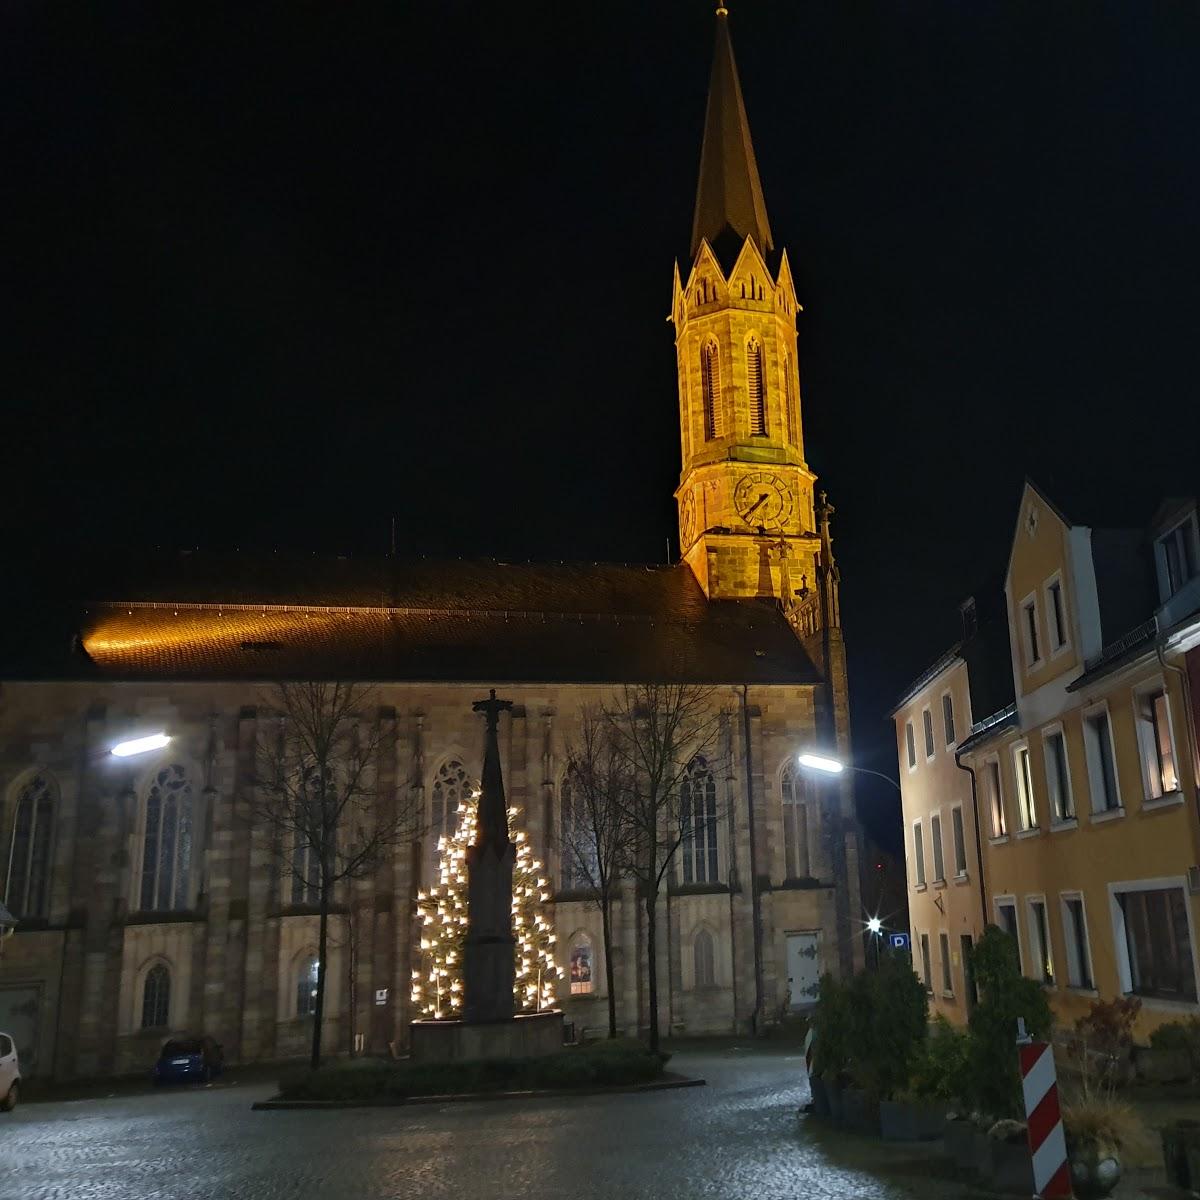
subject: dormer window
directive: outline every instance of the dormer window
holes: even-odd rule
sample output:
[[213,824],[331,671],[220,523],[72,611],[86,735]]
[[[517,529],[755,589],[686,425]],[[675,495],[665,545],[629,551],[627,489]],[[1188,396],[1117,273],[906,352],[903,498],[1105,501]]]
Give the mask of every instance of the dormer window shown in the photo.
[[1156,553],[1164,601],[1177,593],[1196,575],[1200,558],[1198,552],[1195,514],[1191,514],[1157,541]]

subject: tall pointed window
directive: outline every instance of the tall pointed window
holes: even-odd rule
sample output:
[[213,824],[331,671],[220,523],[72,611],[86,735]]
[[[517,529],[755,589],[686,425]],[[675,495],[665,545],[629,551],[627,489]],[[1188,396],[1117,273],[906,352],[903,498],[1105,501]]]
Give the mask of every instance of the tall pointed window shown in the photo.
[[166,1028],[169,1023],[170,1001],[170,973],[164,964],[158,963],[147,972],[143,986],[141,1021],[141,1029]]
[[587,800],[580,795],[580,785],[572,772],[568,772],[563,779],[560,791],[560,838],[561,884],[564,890],[595,888],[599,878],[598,859],[595,834],[588,819]]
[[315,1015],[315,1010],[319,969],[319,961],[315,955],[308,955],[301,959],[296,980],[296,1017],[309,1017]]
[[796,445],[796,418],[792,371],[790,356],[785,351],[782,356],[783,378],[783,388],[785,412],[786,432],[788,443],[792,445]]
[[473,789],[465,768],[459,760],[451,759],[440,766],[436,774],[432,790],[431,821],[430,839],[435,848],[439,838],[451,836],[457,828],[457,814],[462,802],[470,796]]
[[683,835],[683,883],[716,882],[718,877],[717,814],[715,779],[705,760],[698,755],[690,764],[681,786],[681,812]]
[[694,982],[696,988],[714,987],[715,983],[715,957],[713,935],[706,929],[700,929],[695,936],[693,943],[694,967]]
[[791,879],[803,879],[811,876],[809,837],[808,781],[790,764],[785,770],[781,780],[785,860],[785,877]]
[[750,434],[756,436],[765,436],[767,432],[766,397],[766,384],[764,366],[763,348],[757,338],[751,338],[747,345],[747,374],[750,422]]
[[51,837],[56,797],[56,789],[50,777],[40,772],[31,778],[19,789],[13,814],[11,841],[9,851],[6,889],[4,895],[6,906],[16,918],[42,918],[48,916],[48,892]]
[[721,435],[720,409],[720,376],[718,348],[716,342],[711,340],[704,343],[701,352],[701,379],[705,438],[710,441]]
[[146,798],[141,881],[140,906],[142,911],[166,911],[186,909],[190,902],[190,873],[192,854],[193,820],[192,787],[185,768],[178,763],[157,770]]

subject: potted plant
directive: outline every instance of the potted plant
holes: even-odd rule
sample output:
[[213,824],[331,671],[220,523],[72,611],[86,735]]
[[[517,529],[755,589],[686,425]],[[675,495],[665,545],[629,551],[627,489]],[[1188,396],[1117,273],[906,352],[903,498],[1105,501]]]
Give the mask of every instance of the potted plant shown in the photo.
[[953,1026],[940,1014],[934,1021],[913,1062],[909,1087],[892,1099],[880,1103],[882,1137],[889,1140],[934,1140],[944,1136],[950,1104],[960,1101],[967,1090],[967,1036]]
[[1122,1172],[1122,1151],[1144,1135],[1143,1127],[1132,1108],[1109,1097],[1092,1097],[1064,1107],[1063,1118],[1073,1187],[1078,1200],[1095,1200],[1109,1195],[1119,1182]]
[[815,1115],[826,1116],[835,1123],[840,1123],[843,1117],[842,1090],[849,1058],[848,1002],[845,988],[827,972],[820,980],[818,999],[812,1013],[812,1025],[814,1032],[812,1076],[810,1082]]

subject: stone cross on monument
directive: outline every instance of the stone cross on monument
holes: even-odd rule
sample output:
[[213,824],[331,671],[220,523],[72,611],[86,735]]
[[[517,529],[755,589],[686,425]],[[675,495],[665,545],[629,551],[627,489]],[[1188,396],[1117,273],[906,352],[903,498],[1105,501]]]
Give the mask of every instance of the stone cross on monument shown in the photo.
[[509,835],[507,810],[498,745],[499,713],[512,710],[513,702],[497,699],[493,688],[488,699],[475,702],[472,710],[486,714],[486,740],[475,839],[466,854],[468,885],[468,926],[464,946],[464,1019],[471,1023],[510,1021],[514,1011],[515,942],[512,931],[512,881],[516,852]]

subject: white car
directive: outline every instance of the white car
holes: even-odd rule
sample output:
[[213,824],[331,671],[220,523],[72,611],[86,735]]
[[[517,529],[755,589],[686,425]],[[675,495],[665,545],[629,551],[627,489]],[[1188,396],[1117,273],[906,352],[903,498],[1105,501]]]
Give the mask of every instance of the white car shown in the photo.
[[16,1107],[19,1091],[20,1076],[17,1050],[13,1037],[0,1031],[0,1111],[11,1111]]

